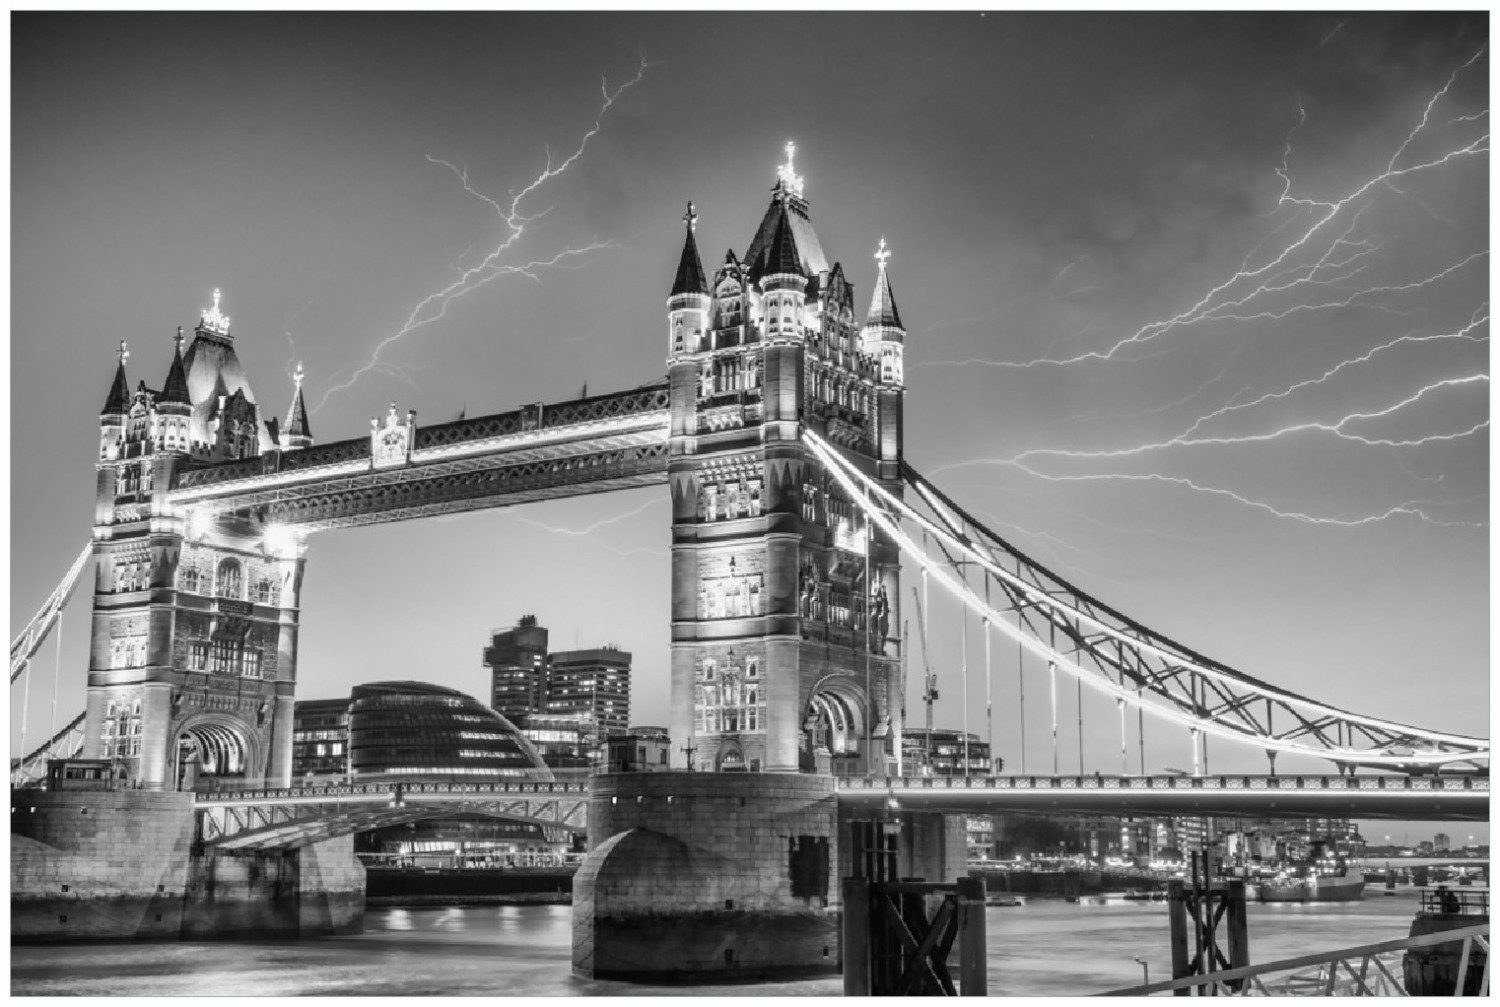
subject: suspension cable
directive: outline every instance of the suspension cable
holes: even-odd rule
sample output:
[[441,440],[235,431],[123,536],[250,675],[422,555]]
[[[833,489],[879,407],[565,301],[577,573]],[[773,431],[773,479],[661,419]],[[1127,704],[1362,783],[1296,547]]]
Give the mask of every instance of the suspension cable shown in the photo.
[[968,663],[967,632],[968,606],[961,606],[961,671],[963,683],[961,704],[963,741],[962,748],[964,763],[964,777],[970,776],[970,760],[968,721],[969,670]]
[[54,736],[56,727],[55,723],[58,697],[58,687],[60,679],[60,668],[63,630],[63,613],[59,611],[54,631],[55,653],[53,686],[49,721],[48,738]]
[[[854,496],[860,496],[855,480],[862,480],[896,510],[938,537],[939,544],[950,543],[1048,611],[1061,611],[1100,627],[1105,634],[1133,648],[1158,653],[1184,668],[1279,701],[1309,706],[1353,723],[1436,742],[1473,747],[1466,751],[1414,751],[1409,754],[1394,754],[1378,751],[1348,751],[1319,748],[1290,739],[1266,736],[1253,726],[1248,728],[1210,718],[1206,721],[1180,708],[1152,706],[1153,715],[1187,726],[1201,725],[1226,737],[1327,760],[1341,755],[1371,765],[1431,765],[1488,758],[1488,743],[1483,739],[1428,731],[1346,712],[1271,686],[1227,668],[1201,665],[1108,625],[1097,616],[1075,608],[997,566],[974,551],[970,544],[926,519],[880,485],[874,484],[829,448],[818,435],[806,430],[803,435],[827,470]],[[1006,625],[1005,631],[1043,658],[1060,665],[1072,675],[1086,677],[1091,687],[1116,697],[1125,691],[1112,682],[1094,675],[1044,643]],[[981,598],[924,556],[919,559],[964,603],[982,614],[987,610]],[[915,545],[887,514],[875,509],[871,514],[888,535],[912,553]],[[904,465],[913,486],[932,504],[927,484]],[[1170,702],[1176,703],[1169,694],[1162,693]]]
[[[985,658],[985,687],[988,757],[985,775],[992,775],[994,770],[994,761],[996,753],[994,731],[992,693],[991,642],[990,631],[990,619],[987,614],[982,620]],[[987,607],[989,603],[989,588],[990,580],[987,574],[984,581]]]

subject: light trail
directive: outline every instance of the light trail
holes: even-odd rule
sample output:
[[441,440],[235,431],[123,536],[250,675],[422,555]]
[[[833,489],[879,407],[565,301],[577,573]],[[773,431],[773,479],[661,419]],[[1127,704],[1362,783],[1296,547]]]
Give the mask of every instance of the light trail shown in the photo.
[[512,194],[508,206],[470,186],[466,170],[428,154],[427,161],[446,167],[458,177],[465,192],[485,202],[493,208],[507,231],[506,236],[475,265],[464,269],[459,278],[421,299],[400,328],[380,341],[365,362],[353,370],[348,378],[327,388],[312,411],[318,412],[333,395],[351,388],[358,380],[378,367],[384,351],[413,332],[444,317],[450,303],[502,276],[524,276],[539,283],[538,271],[580,256],[614,246],[611,242],[594,241],[580,247],[568,247],[549,257],[537,258],[520,265],[499,262],[525,234],[527,224],[549,211],[528,215],[521,211],[524,201],[549,181],[566,172],[584,153],[590,141],[601,129],[605,115],[624,92],[642,80],[649,65],[642,58],[634,76],[614,90],[601,80],[602,102],[593,124],[585,133],[574,150],[559,161],[547,150],[545,168],[526,185]]

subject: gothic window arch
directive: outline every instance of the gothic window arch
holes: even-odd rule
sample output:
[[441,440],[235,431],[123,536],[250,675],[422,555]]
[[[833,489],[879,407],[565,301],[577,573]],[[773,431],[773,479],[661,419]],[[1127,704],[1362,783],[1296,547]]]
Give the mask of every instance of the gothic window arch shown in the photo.
[[230,558],[226,558],[219,563],[216,576],[216,596],[240,600],[243,596],[243,572],[241,564],[237,560]]

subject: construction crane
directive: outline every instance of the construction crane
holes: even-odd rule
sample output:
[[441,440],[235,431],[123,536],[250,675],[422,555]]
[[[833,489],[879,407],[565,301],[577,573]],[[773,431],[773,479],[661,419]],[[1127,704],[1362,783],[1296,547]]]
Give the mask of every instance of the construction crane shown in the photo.
[[927,639],[925,631],[925,619],[920,594],[914,585],[912,589],[918,619],[919,633],[922,646],[922,654],[925,674],[922,698],[925,705],[925,722],[926,732],[924,744],[925,768],[929,775],[932,769],[933,704],[939,697],[936,679],[929,662]]

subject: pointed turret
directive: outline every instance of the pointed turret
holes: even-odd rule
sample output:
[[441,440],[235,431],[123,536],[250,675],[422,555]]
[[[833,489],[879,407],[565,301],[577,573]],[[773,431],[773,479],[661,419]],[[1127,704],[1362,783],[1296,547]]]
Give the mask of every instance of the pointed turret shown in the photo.
[[301,449],[310,446],[313,442],[302,390],[304,373],[300,361],[293,376],[295,385],[292,402],[288,412],[285,427],[279,433],[279,442],[283,450]]
[[698,217],[693,205],[690,201],[684,219],[687,224],[684,244],[675,279],[669,296],[684,294],[701,294],[706,295],[710,293],[708,282],[702,267],[694,233]]
[[764,274],[770,276],[781,274],[793,274],[802,275],[802,270],[786,207],[782,205],[765,259]]
[[188,452],[191,446],[190,432],[192,405],[182,353],[183,335],[180,325],[175,334],[174,356],[164,385],[154,400],[154,441],[156,450]]
[[798,271],[814,283],[828,270],[828,262],[810,220],[807,201],[804,195],[804,178],[793,171],[795,144],[787,142],[787,162],[777,168],[778,180],[772,191],[772,200],[745,254],[744,263],[753,280],[774,271],[768,260],[776,229],[785,218],[798,264]]
[[131,397],[124,363],[130,357],[126,341],[122,340],[119,346],[117,371],[100,416],[113,416],[127,414]]
[[880,362],[881,383],[899,385],[904,383],[904,341],[905,333],[891,288],[886,263],[891,254],[882,236],[875,256],[878,266],[878,274],[866,320],[861,332],[861,345],[864,352],[876,358]]
[[669,344],[669,360],[684,354],[694,353],[704,348],[704,335],[708,327],[708,316],[711,299],[709,286],[702,267],[695,239],[695,231],[698,215],[692,202],[688,202],[683,219],[686,231],[683,249],[673,286],[668,298]]
[[189,392],[182,354],[183,336],[180,325],[176,331],[174,355],[166,380],[157,399],[158,405],[165,404],[183,405],[191,408],[192,402]]

